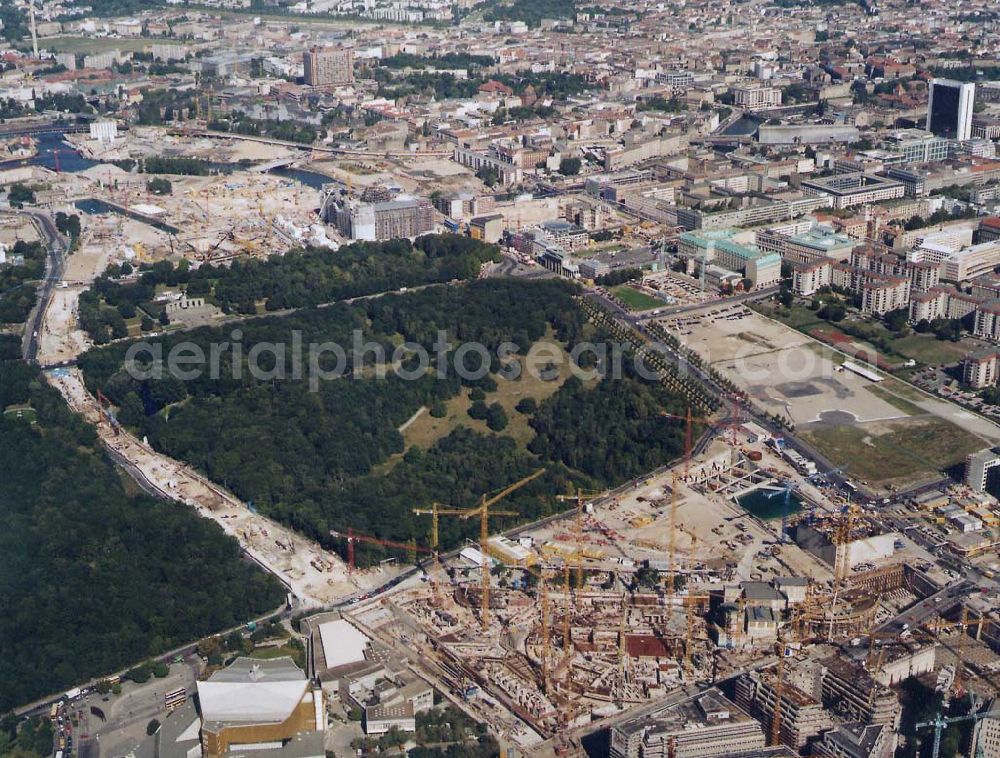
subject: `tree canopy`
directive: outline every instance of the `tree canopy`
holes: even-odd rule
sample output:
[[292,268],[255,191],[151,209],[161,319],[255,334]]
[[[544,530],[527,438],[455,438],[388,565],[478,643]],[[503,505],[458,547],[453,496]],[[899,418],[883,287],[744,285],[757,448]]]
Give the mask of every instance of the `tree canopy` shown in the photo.
[[[191,463],[269,515],[343,553],[346,546],[330,539],[329,530],[353,529],[390,539],[426,543],[427,525],[411,515],[413,505],[434,500],[472,505],[480,493],[496,489],[543,465],[548,473],[510,499],[509,504],[526,519],[538,518],[558,507],[550,496],[579,481],[586,485],[617,483],[664,462],[683,448],[682,430],[657,416],[662,407],[680,412],[679,401],[657,382],[643,380],[631,372],[584,386],[573,378],[544,403],[519,405],[518,413],[529,415],[537,436],[527,450],[505,434],[509,413],[490,396],[499,381],[492,376],[459,378],[452,368],[441,378],[435,371],[411,381],[392,374],[377,379],[370,365],[351,362],[349,375],[310,386],[307,377],[294,378],[290,353],[270,359],[268,368],[284,367],[284,379],[253,378],[245,367],[235,379],[228,370],[216,378],[204,376],[185,382],[172,378],[136,380],[120,369],[129,345],[120,343],[86,353],[80,360],[89,387],[102,390],[119,408],[119,420],[145,435],[160,450]],[[561,280],[524,281],[485,279],[454,287],[436,287],[243,322],[243,367],[252,345],[264,342],[288,345],[296,332],[304,344],[324,340],[350,346],[354,329],[375,349],[407,342],[423,346],[432,354],[442,333],[451,345],[444,364],[453,368],[458,345],[479,342],[490,355],[487,369],[492,375],[504,368],[497,349],[506,342],[521,360],[535,342],[548,334],[569,347],[586,338],[607,339],[588,325],[576,301],[576,286]],[[422,406],[443,415],[440,407],[465,385],[473,387],[475,416],[486,422],[489,434],[459,426],[427,448],[406,448],[399,427]],[[230,329],[206,328],[154,338],[165,354],[182,341],[207,346],[228,340]],[[452,545],[476,531],[469,522],[442,524],[442,545]],[[358,546],[359,562],[385,554]],[[466,359],[469,371],[480,364]]]
[[419,238],[414,242],[404,239],[381,242],[358,242],[337,249],[311,246],[261,260],[236,261],[230,266],[205,265],[192,270],[185,262],[176,266],[166,261],[141,268],[139,280],[117,281],[124,272],[115,268],[96,280],[91,290],[82,294],[80,300],[80,324],[99,345],[127,335],[126,309],[144,309],[152,317],[152,301],[157,286],[184,287],[190,296],[204,296],[227,313],[255,314],[260,301],[268,311],[298,308],[426,284],[476,278],[484,262],[500,259],[498,248],[466,237],[430,234]]
[[278,582],[241,559],[238,544],[214,524],[187,507],[125,492],[119,475],[104,456],[91,427],[67,409],[61,397],[45,383],[37,369],[19,361],[0,361],[0,410],[11,405],[29,405],[37,415],[35,422],[9,414],[0,416],[0,467],[5,472],[0,502],[4,528],[0,534],[4,571],[0,573],[0,648],[0,712],[90,678],[107,673],[266,612],[279,604],[284,594]]

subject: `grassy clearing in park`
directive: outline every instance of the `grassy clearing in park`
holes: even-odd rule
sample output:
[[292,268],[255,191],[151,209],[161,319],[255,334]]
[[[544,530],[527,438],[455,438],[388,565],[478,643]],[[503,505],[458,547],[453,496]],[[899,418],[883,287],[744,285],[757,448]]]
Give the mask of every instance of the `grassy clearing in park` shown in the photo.
[[[513,381],[497,379],[497,391],[486,394],[486,405],[499,402],[508,416],[508,425],[500,434],[511,437],[523,448],[534,438],[534,431],[529,425],[530,416],[519,413],[514,407],[523,399],[530,397],[540,403],[556,392],[570,376],[569,357],[560,346],[561,360],[556,361],[560,367],[559,375],[550,381],[545,381],[534,373],[522,370],[521,378]],[[471,403],[468,390],[464,390],[445,404],[447,412],[445,416],[436,419],[427,409],[403,431],[405,449],[415,446],[427,449],[461,425],[482,433],[491,433],[485,421],[473,419],[468,414]],[[388,471],[401,459],[402,455],[395,455],[379,466],[377,470]],[[558,344],[551,340],[550,344]]]
[[852,477],[875,484],[905,486],[930,478],[962,462],[968,454],[982,448],[984,444],[981,440],[951,422],[931,417],[924,417],[860,425],[849,425],[815,429],[804,432],[804,436],[837,466],[845,469]]
[[25,405],[23,406],[10,406],[3,411],[4,417],[22,420],[33,424],[37,418],[37,413],[34,408]]
[[660,300],[646,294],[627,285],[620,285],[612,289],[613,294],[621,300],[630,310],[637,311],[644,311],[661,307],[665,304]]

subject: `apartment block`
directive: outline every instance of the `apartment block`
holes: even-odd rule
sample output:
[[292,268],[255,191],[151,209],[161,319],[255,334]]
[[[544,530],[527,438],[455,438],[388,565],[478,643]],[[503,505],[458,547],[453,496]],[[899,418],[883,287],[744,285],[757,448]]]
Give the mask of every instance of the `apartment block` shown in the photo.
[[1000,354],[993,350],[980,350],[966,356],[963,361],[963,382],[973,388],[980,389],[997,384],[997,371]]
[[792,262],[792,291],[799,296],[807,297],[815,293],[822,287],[831,283],[832,275],[832,264],[828,261],[816,260],[812,262]]
[[782,95],[781,90],[777,88],[757,85],[751,85],[731,88],[735,106],[749,110],[756,110],[777,107],[781,105]]
[[349,48],[313,48],[303,53],[304,81],[309,86],[324,86],[342,84],[347,84],[353,81],[353,50]]
[[884,315],[892,311],[905,307],[909,304],[909,284],[905,279],[891,278],[878,282],[865,283],[862,287],[862,300],[861,311],[877,315]]
[[974,334],[978,337],[992,341],[1000,341],[1000,301],[992,300],[979,306],[976,311],[974,330]]

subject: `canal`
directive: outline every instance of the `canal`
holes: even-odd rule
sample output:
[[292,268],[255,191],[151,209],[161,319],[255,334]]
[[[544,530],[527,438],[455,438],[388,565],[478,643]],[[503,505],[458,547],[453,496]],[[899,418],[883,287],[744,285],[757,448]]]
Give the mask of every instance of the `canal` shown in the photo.
[[762,121],[754,117],[745,115],[734,122],[724,129],[721,133],[727,136],[752,135],[756,133]]
[[127,217],[144,223],[167,233],[176,235],[180,230],[176,227],[170,225],[148,216],[140,214],[95,198],[89,198],[73,202],[76,208],[89,215],[99,215],[113,213]]

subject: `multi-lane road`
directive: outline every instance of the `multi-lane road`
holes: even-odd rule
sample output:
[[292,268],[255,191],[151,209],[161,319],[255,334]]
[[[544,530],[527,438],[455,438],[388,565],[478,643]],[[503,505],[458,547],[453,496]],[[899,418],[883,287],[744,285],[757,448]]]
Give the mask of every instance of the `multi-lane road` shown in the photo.
[[37,292],[37,302],[26,324],[21,353],[26,361],[33,362],[37,360],[40,335],[45,314],[51,300],[53,289],[62,278],[64,267],[64,258],[67,247],[64,239],[57,229],[52,218],[45,211],[25,210],[16,213],[29,217],[37,228],[47,249],[46,276]]

